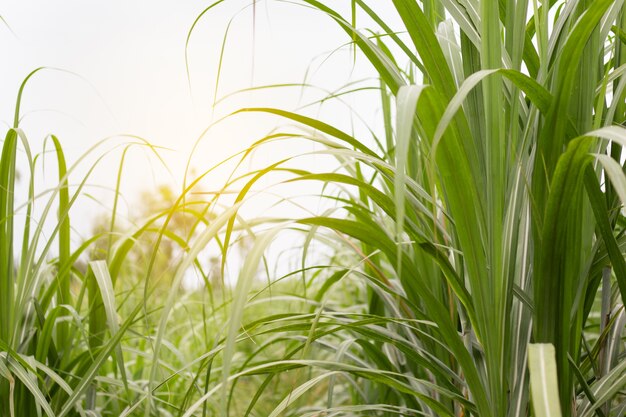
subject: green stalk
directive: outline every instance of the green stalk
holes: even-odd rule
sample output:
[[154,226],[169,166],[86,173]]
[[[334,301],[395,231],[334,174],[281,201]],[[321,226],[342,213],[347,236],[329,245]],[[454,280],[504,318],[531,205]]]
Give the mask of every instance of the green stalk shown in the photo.
[[[59,184],[59,201],[58,216],[59,220],[58,269],[59,272],[56,278],[58,281],[58,302],[62,304],[71,304],[70,283],[70,275],[69,271],[66,267],[70,258],[70,231],[69,208],[69,195],[66,163],[65,158],[61,144],[57,137],[53,135],[51,137],[55,147],[57,157]],[[69,323],[59,323],[57,330],[57,346],[66,347],[70,346],[69,327]]]

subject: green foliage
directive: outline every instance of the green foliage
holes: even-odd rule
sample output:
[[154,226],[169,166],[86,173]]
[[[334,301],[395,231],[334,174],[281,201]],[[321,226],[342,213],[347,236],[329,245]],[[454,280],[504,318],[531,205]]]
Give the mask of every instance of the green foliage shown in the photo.
[[[183,253],[190,250],[197,234],[207,236],[206,225],[214,218],[211,201],[184,197],[193,187],[188,188],[175,202],[170,201],[164,206],[148,208],[138,225],[118,227],[116,223],[116,198],[109,224],[78,244],[71,239],[70,213],[80,209],[74,204],[83,193],[91,173],[107,155],[103,151],[77,185],[71,185],[70,177],[91,154],[97,154],[106,140],[96,144],[72,166],[67,167],[61,139],[51,134],[46,140],[53,143],[59,182],[51,188],[36,192],[36,185],[41,182],[35,175],[37,165],[44,160],[46,152],[32,155],[27,135],[18,126],[21,97],[29,79],[43,69],[37,69],[26,78],[19,92],[14,126],[8,130],[4,141],[0,166],[0,231],[2,264],[0,302],[2,310],[0,322],[0,416],[41,415],[55,416],[76,415],[119,415],[139,403],[136,398],[145,398],[145,367],[170,370],[189,362],[175,350],[160,356],[151,355],[152,334],[164,302],[164,276],[173,276],[176,264],[162,262],[162,249],[171,255],[174,245]],[[133,146],[144,146],[157,151],[141,138],[126,138],[118,172],[118,179],[114,194],[118,195],[126,148]],[[190,334],[173,328],[167,335],[169,345],[174,346]],[[177,407],[160,398],[160,403],[153,407],[156,413]],[[177,389],[181,398],[191,382],[187,373]],[[206,318],[206,311],[195,301],[195,313]],[[19,191],[23,181],[27,184],[26,201],[18,201],[25,196]],[[159,274],[149,272],[158,258]],[[194,262],[205,279],[204,266]],[[222,224],[229,218],[224,213]],[[162,358],[153,364],[153,357]],[[195,350],[190,358],[199,356]]]
[[[622,147],[626,145],[626,55],[622,38],[626,28],[624,1],[432,0],[392,0],[401,28],[377,16],[378,2],[354,0],[340,13],[336,1],[303,0],[297,3],[327,15],[344,30],[358,60],[364,57],[376,71],[383,128],[367,137],[350,133],[316,118],[283,109],[243,108],[228,117],[257,113],[280,117],[299,126],[276,130],[238,155],[240,165],[256,149],[270,142],[302,140],[316,143],[316,154],[337,159],[336,170],[311,172],[301,168],[295,155],[256,171],[235,175],[216,194],[194,194],[213,167],[186,184],[179,194],[165,192],[134,226],[120,225],[117,204],[126,148],[138,145],[155,149],[139,138],[129,138],[120,157],[113,208],[105,225],[80,245],[73,242],[69,218],[98,160],[76,186],[70,181],[78,163],[67,167],[61,139],[51,135],[57,169],[56,186],[36,193],[35,168],[46,152],[34,155],[18,123],[22,93],[32,72],[19,90],[14,126],[6,132],[0,164],[0,415],[69,415],[398,416],[623,416],[626,409],[626,311],[626,273],[623,205],[626,195]],[[286,183],[312,182],[323,185],[321,198],[334,203],[331,209],[298,217],[244,220],[239,212],[256,184],[278,172]],[[293,232],[303,235],[300,265],[282,276],[273,276],[264,254],[278,235]],[[225,271],[227,255],[245,238],[254,239],[234,289],[225,286],[213,292],[211,270]],[[195,292],[179,291],[188,272],[195,271],[206,286]],[[26,202],[16,202],[17,167],[28,185]],[[221,255],[221,268],[205,260],[209,243],[216,244]],[[360,16],[367,16],[375,27],[357,31]],[[220,1],[213,3],[192,24],[191,32]],[[272,279],[266,284],[260,279],[260,265]],[[221,200],[236,189],[234,200]]]
[[[342,395],[336,394],[338,383],[329,384],[326,404],[315,400],[315,407],[332,415],[352,415],[341,406],[363,405],[355,414],[374,415],[413,414],[440,415],[525,416],[531,412],[527,360],[529,343],[553,345],[555,375],[534,384],[547,383],[564,416],[591,414],[621,417],[626,406],[623,381],[601,382],[624,365],[624,303],[626,291],[623,232],[624,174],[621,149],[625,142],[624,46],[619,37],[625,21],[624,3],[606,0],[557,2],[440,0],[436,1],[393,0],[393,5],[404,27],[391,27],[376,14],[377,2],[353,1],[349,13],[331,1],[303,0],[299,3],[321,11],[338,24],[379,74],[385,137],[355,137],[323,121],[278,109],[258,108],[239,111],[277,114],[302,125],[307,132],[302,137],[322,144],[342,164],[340,171],[298,174],[290,181],[322,181],[327,194],[338,186],[336,213],[296,219],[293,227],[310,226],[312,240],[320,239],[344,257],[307,276],[307,290],[321,279],[324,297],[336,293],[335,301],[315,304],[315,315],[301,319],[307,342],[301,353],[310,372],[294,390],[295,398],[327,378],[344,378]],[[380,320],[377,324],[341,320],[332,314],[345,308],[333,286],[349,277],[368,287],[367,307],[359,312]],[[355,29],[358,14],[366,15],[377,25],[366,32]],[[290,413],[298,416],[310,411],[311,404],[294,400]],[[292,364],[289,354],[276,360],[275,366]],[[330,361],[328,350],[345,352]],[[403,411],[381,410],[380,405],[400,407]],[[347,268],[348,272],[335,276],[336,268]],[[258,396],[265,394],[267,385],[260,385]],[[341,377],[325,371],[341,369]],[[395,96],[395,113],[388,99]],[[325,324],[337,330],[320,331]],[[401,328],[397,322],[414,323]],[[283,401],[276,410],[287,409]]]

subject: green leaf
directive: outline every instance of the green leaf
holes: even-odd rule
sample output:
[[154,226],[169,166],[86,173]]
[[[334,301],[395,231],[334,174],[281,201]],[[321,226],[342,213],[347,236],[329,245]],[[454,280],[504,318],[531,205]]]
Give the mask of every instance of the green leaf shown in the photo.
[[[117,315],[117,311],[115,299],[115,294],[111,280],[109,270],[105,261],[93,261],[88,264],[92,271],[98,286],[106,316],[107,322],[112,338],[119,332],[119,325]],[[115,356],[125,389],[128,393],[128,383],[121,345],[118,344],[115,348]]]
[[530,386],[532,397],[533,408],[535,417],[561,417],[561,411],[559,397],[554,345],[549,344],[530,344],[528,347],[528,365],[530,376]]

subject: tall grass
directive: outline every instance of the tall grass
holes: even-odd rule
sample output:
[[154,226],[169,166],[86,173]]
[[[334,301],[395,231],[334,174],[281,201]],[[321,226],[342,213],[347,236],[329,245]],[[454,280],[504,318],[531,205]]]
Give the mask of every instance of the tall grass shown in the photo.
[[[225,341],[223,334],[232,297],[230,288],[218,283],[222,276],[215,277],[213,262],[205,262],[210,241],[231,251],[250,233],[256,222],[233,221],[240,203],[228,208],[220,199],[229,186],[260,174],[254,172],[235,177],[216,193],[202,193],[201,180],[219,167],[212,167],[189,181],[177,197],[167,195],[153,207],[144,207],[140,218],[124,219],[120,194],[129,150],[135,147],[145,147],[160,161],[159,149],[140,138],[131,136],[106,138],[93,145],[71,165],[67,163],[62,138],[52,134],[45,137],[43,151],[33,151],[27,133],[20,127],[22,96],[31,78],[47,68],[40,68],[29,74],[19,88],[13,126],[6,130],[0,165],[0,252],[2,263],[0,304],[0,416],[82,416],[183,415],[196,399],[219,383],[220,373],[210,373],[214,368],[220,369]],[[70,220],[81,208],[81,198],[89,195],[92,174],[103,163],[112,168],[112,203],[107,217],[91,234],[83,230],[77,234]],[[181,291],[182,280],[191,272],[204,284],[200,292]],[[260,311],[257,316],[264,316],[270,310],[252,304],[248,309]],[[205,414],[220,409],[216,403],[203,408]],[[45,163],[44,179],[38,177],[39,167]],[[233,157],[247,157],[251,149]],[[223,244],[227,228],[229,243]],[[52,182],[52,187],[39,189]],[[283,312],[285,306],[273,310]]]
[[[171,267],[163,267],[162,253],[165,245],[176,246],[183,252],[192,250],[195,235],[201,235],[205,241],[215,236],[220,224],[224,225],[232,212],[214,216],[211,201],[185,197],[194,186],[195,182],[175,202],[168,202],[167,207],[149,211],[150,215],[129,227],[119,227],[118,200],[126,154],[131,147],[146,147],[159,160],[158,150],[140,137],[107,138],[95,144],[71,166],[67,165],[61,139],[52,134],[45,138],[43,152],[33,153],[26,133],[20,126],[20,111],[23,92],[30,79],[45,68],[40,68],[28,75],[19,89],[13,126],[9,128],[4,139],[0,169],[0,252],[2,271],[0,278],[0,416],[131,415],[151,395],[146,391],[149,369],[166,374],[165,379],[173,393],[148,402],[154,414],[169,413],[183,403],[185,392],[193,383],[193,374],[183,373],[177,378],[178,371],[199,355],[200,345],[192,351],[181,351],[176,348],[184,340],[199,339],[196,328],[168,328],[168,333],[158,332],[158,343],[168,343],[167,354],[151,348],[158,318],[163,308],[166,289],[173,272]],[[115,155],[120,155],[113,192],[113,203],[107,226],[77,242],[70,223],[72,215],[82,208],[79,202],[91,185],[91,174],[103,163],[109,164]],[[190,295],[182,295],[178,301],[191,303],[185,309],[207,320],[208,310]],[[40,191],[37,187],[50,181],[54,168],[50,163],[51,158],[56,164],[56,185]],[[203,331],[203,347],[209,344],[214,327]],[[45,163],[46,182],[37,177],[37,168]],[[194,229],[180,226],[181,218],[187,219]],[[215,320],[219,320],[219,306],[212,306]],[[178,309],[173,316],[179,319],[187,314]],[[200,273],[207,279],[202,267],[198,263]]]
[[[308,115],[272,108],[244,108],[228,117],[260,112],[299,126],[275,130],[235,157],[241,162],[270,142],[302,140],[316,143],[316,154],[337,159],[336,171],[304,171],[297,155],[252,172],[234,174],[217,193],[192,195],[212,168],[187,182],[177,199],[131,228],[120,225],[118,197],[127,146],[148,146],[140,137],[123,141],[109,225],[80,244],[72,242],[71,219],[92,172],[107,154],[96,160],[76,184],[72,178],[85,157],[68,167],[60,138],[50,135],[58,183],[49,190],[36,190],[35,166],[50,155],[33,153],[19,122],[22,92],[32,74],[27,77],[18,94],[14,123],[4,138],[0,174],[0,416],[132,415],[335,416],[623,416],[626,410],[625,311],[626,273],[623,205],[626,195],[622,148],[626,143],[626,54],[626,14],[623,1],[521,1],[392,0],[403,27],[393,27],[375,12],[380,3],[352,0],[340,13],[336,2],[302,0],[296,3],[327,16],[346,32],[345,40],[377,71],[379,100],[370,104],[381,109],[382,133],[359,137]],[[243,219],[238,212],[264,177],[278,174],[288,183],[314,182],[323,185],[321,198],[334,203],[329,210],[295,218]],[[234,288],[211,289],[211,277],[203,258],[210,242],[222,251],[222,277],[233,246],[247,235],[255,238]],[[278,234],[296,230],[303,236],[299,267],[266,283],[258,279],[260,264],[272,276],[264,255]],[[207,284],[200,292],[186,293],[178,289],[191,269]],[[28,188],[25,202],[16,202],[17,168]],[[175,245],[180,256],[175,262],[163,262],[164,246]],[[355,27],[363,15],[376,25],[363,31]],[[223,198],[236,189],[234,202]],[[98,143],[87,154],[98,154]]]
[[[622,148],[626,141],[624,34],[626,12],[623,1],[436,1],[392,0],[403,27],[391,27],[376,14],[377,2],[351,0],[352,16],[333,2],[305,0],[298,3],[325,14],[339,25],[380,77],[380,102],[371,104],[383,108],[384,137],[355,137],[316,118],[271,108],[246,108],[239,112],[262,112],[283,117],[306,128],[302,137],[321,143],[342,165],[336,172],[296,173],[292,181],[318,181],[339,186],[336,213],[295,219],[293,227],[309,226],[314,239],[335,240],[334,249],[352,252],[352,264],[342,260],[308,275],[311,282],[322,279],[321,292],[309,299],[313,310],[291,317],[272,317],[260,322],[290,340],[302,339],[274,363],[243,362],[240,374],[231,373],[232,366],[224,367],[223,386],[247,373],[269,375],[250,404],[250,413],[274,374],[304,367],[298,386],[270,415],[280,415],[293,402],[289,415],[433,415],[529,416],[531,384],[535,415],[622,416],[626,409],[624,343],[626,284],[623,205],[626,195]],[[335,285],[348,279],[368,285],[368,308],[343,314],[341,301],[328,304],[323,301]],[[236,303],[223,360],[234,361],[236,333],[244,304]],[[329,394],[312,410],[297,398],[316,395],[312,389],[320,386]],[[365,32],[354,27],[357,15],[366,15],[377,25]],[[253,268],[241,280],[252,280]]]

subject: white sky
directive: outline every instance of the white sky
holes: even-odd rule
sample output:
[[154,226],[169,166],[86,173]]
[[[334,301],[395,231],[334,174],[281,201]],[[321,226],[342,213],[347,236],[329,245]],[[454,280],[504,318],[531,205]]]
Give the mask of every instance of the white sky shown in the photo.
[[[300,89],[288,88],[243,94],[227,100],[212,113],[212,102],[221,44],[226,25],[234,17],[227,43],[218,96],[255,85],[302,82],[310,65],[309,83],[331,90],[352,81],[374,75],[369,66],[358,61],[354,67],[350,49],[346,48],[328,57],[329,53],[348,41],[347,36],[330,18],[318,12],[284,2],[258,1],[256,39],[252,46],[252,10],[249,1],[228,0],[205,15],[192,36],[189,51],[191,90],[187,81],[184,53],[185,39],[194,20],[212,1],[92,1],[70,0],[55,1],[9,0],[0,4],[0,15],[10,24],[15,36],[5,27],[0,27],[3,62],[0,80],[0,119],[8,125],[12,120],[17,89],[27,73],[40,66],[57,67],[77,74],[83,78],[56,71],[39,72],[27,86],[22,109],[24,129],[35,151],[40,151],[42,139],[49,133],[55,133],[65,146],[69,161],[73,161],[94,143],[107,136],[125,133],[141,136],[153,144],[174,149],[163,154],[173,174],[174,181],[180,183],[186,158],[196,139],[212,120],[243,106],[263,106],[293,109],[321,94],[301,95]],[[211,166],[257,139],[281,120],[264,116],[244,116],[227,122],[212,130],[195,154],[194,163],[198,170]],[[134,150],[130,155],[124,190],[132,192],[171,180],[144,151]],[[320,114],[328,120],[350,128],[350,115],[345,109],[326,105]],[[105,168],[96,172],[93,182],[102,185],[112,183],[118,152],[106,160]],[[362,106],[366,117],[378,109]],[[349,1],[338,1],[345,11],[349,14]],[[223,181],[223,176],[213,176],[215,187]],[[302,152],[308,150],[296,148],[288,152]],[[270,154],[267,163],[277,156]],[[358,107],[359,99],[351,102]]]
[[[70,164],[102,138],[120,134],[132,134],[147,139],[151,144],[173,149],[162,154],[172,175],[168,174],[146,151],[135,148],[129,152],[122,185],[124,200],[120,210],[122,216],[131,215],[139,200],[139,193],[164,183],[180,185],[188,155],[199,136],[212,122],[241,107],[263,106],[295,110],[301,105],[325,96],[320,91],[289,88],[257,91],[230,97],[213,110],[213,99],[244,88],[277,83],[300,83],[307,77],[307,82],[326,90],[334,90],[354,81],[374,76],[374,72],[362,58],[354,62],[349,46],[330,54],[350,40],[332,19],[317,11],[277,0],[258,1],[254,46],[250,1],[228,0],[213,9],[201,19],[191,38],[188,52],[191,81],[189,86],[185,63],[185,43],[189,29],[196,18],[212,1],[117,0],[101,1],[67,0],[4,0],[0,5],[0,14],[9,24],[13,32],[0,25],[0,52],[4,58],[0,71],[0,119],[6,126],[12,123],[16,94],[22,80],[33,69],[44,66],[58,68],[75,74],[58,71],[41,71],[28,83],[22,104],[23,128],[35,153],[41,152],[44,137],[52,133],[60,138]],[[255,141],[285,120],[264,115],[244,115],[220,123],[203,138],[194,154],[192,165],[199,171],[206,169]],[[103,187],[113,187],[121,153],[119,149],[107,155],[93,175],[86,192],[94,198],[83,198],[73,210],[72,222],[79,235],[88,235],[94,215],[109,211],[113,193]],[[249,167],[260,167],[287,156],[314,150],[313,145],[295,141],[267,147],[255,154]],[[344,105],[331,103],[302,110],[349,130],[363,131],[363,127],[354,126],[350,113]],[[379,106],[376,91],[346,97],[347,102],[375,128]],[[232,22],[226,45],[219,89],[214,91],[223,36],[231,18]],[[333,167],[326,158],[314,157],[303,160],[301,168]],[[220,187],[228,172],[223,170],[208,178],[205,187]],[[45,172],[39,165],[39,180],[54,185],[49,166]],[[350,0],[332,0],[333,7],[339,7],[349,16]],[[385,19],[394,18],[389,1],[379,4]],[[98,156],[127,139],[114,139],[93,156]],[[86,161],[71,179],[76,183],[94,158]],[[368,21],[359,15],[357,26],[368,26]],[[252,207],[251,215],[262,215]],[[316,192],[300,188],[301,193]],[[54,167],[53,155],[48,162]]]

